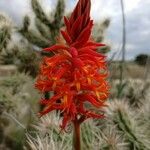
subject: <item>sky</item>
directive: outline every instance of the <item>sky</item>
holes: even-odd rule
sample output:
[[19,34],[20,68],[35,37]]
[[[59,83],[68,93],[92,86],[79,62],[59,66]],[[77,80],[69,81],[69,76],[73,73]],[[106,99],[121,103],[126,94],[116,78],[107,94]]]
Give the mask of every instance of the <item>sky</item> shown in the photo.
[[[129,59],[134,59],[135,56],[141,53],[145,53],[150,54],[150,41],[149,43],[150,37],[150,0],[124,0],[125,13],[126,19],[126,31],[127,36],[126,51],[126,59],[131,60]],[[105,19],[106,18],[110,18],[111,22],[111,23],[106,33],[105,39],[105,43],[107,43],[111,45],[111,53],[109,53],[109,57],[115,56],[115,60],[120,58],[120,53],[122,42],[122,26],[121,7],[120,0],[91,0],[92,2],[91,17],[96,21],[94,22],[99,22]],[[9,15],[12,19],[17,25],[21,25],[23,16],[27,14],[32,14],[32,12],[30,4],[30,0],[0,0],[0,12],[4,12]],[[55,0],[40,0],[38,1],[42,2],[42,7],[44,8],[45,12],[49,13],[54,7],[57,1]],[[66,10],[71,11],[75,5],[77,1],[78,0],[66,0],[67,2],[67,6]]]

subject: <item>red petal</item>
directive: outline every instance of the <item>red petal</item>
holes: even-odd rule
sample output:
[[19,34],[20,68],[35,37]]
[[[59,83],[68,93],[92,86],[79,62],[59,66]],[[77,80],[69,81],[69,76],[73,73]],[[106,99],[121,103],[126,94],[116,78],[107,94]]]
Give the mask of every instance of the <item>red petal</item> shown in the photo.
[[60,126],[62,129],[63,131],[66,127],[68,122],[69,121],[71,120],[70,116],[69,116],[66,114],[64,114],[62,122],[62,125]]
[[81,43],[77,45],[78,47],[82,46],[85,42],[87,42],[89,38],[91,33],[91,29],[93,25],[93,21],[90,21],[87,27],[82,31],[80,35],[76,40]]
[[92,118],[90,117],[95,118],[104,118],[104,114],[97,114],[93,112],[89,111],[87,111],[86,116]]
[[94,96],[94,95],[87,94],[83,94],[78,96],[80,97],[81,96],[81,100],[90,102],[92,104],[96,107],[100,107],[103,106],[103,103],[98,102]]
[[70,28],[70,24],[69,20],[65,17],[64,16],[64,21],[66,26],[67,32],[70,33],[71,29]]
[[84,66],[84,65],[83,61],[79,58],[75,58],[72,60],[74,67],[80,68]]
[[60,63],[64,62],[65,60],[66,62],[67,56],[63,55],[57,55],[59,54],[55,55],[54,56],[49,58],[47,56],[44,61],[44,62],[46,65],[51,67],[54,66],[54,67]]
[[54,104],[54,105],[46,107],[45,108],[44,110],[39,113],[40,117],[54,110],[62,110],[64,108],[59,104]]
[[65,67],[58,69],[54,76],[54,78],[57,78],[57,80],[61,78],[65,73],[68,69],[68,67]]
[[61,31],[61,33],[64,38],[68,44],[71,44],[72,43],[72,39],[70,37],[67,32],[63,31]]
[[98,47],[103,46],[107,46],[105,44],[93,42],[88,42],[84,45],[87,46],[94,46]]
[[72,37],[73,40],[77,38],[77,37],[80,32],[82,25],[82,16],[79,16],[74,23],[71,29],[71,33]]
[[52,107],[50,107],[44,110],[39,113],[40,117],[47,114],[48,113],[56,109]]
[[47,51],[51,51],[63,49],[68,50],[68,48],[66,46],[62,45],[56,45],[52,46],[48,48],[44,48],[43,50]]
[[95,58],[97,57],[94,57],[88,54],[83,54],[78,56],[82,59],[80,60],[87,60],[85,59],[90,60],[96,63],[97,66],[99,66],[99,63],[97,59]]
[[86,6],[84,14],[84,22],[83,27],[85,27],[88,23],[90,19],[90,10],[91,4],[90,0],[86,1],[85,2]]
[[46,105],[50,104],[51,105],[57,100],[61,98],[63,96],[60,94],[56,94],[58,95],[54,95],[52,98],[45,100],[47,99],[42,99],[40,102],[40,104]]
[[87,47],[88,48],[82,48],[79,50],[79,54],[85,54],[83,53],[88,54],[98,57],[105,58],[105,56],[99,53],[92,50]]

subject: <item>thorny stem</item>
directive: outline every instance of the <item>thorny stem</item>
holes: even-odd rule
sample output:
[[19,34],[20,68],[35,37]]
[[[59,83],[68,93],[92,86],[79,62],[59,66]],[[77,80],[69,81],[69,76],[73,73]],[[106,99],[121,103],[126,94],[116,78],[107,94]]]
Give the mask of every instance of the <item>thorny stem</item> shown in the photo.
[[74,127],[73,140],[73,150],[81,150],[81,146],[80,137],[80,126],[81,122],[77,119],[76,118],[73,122]]

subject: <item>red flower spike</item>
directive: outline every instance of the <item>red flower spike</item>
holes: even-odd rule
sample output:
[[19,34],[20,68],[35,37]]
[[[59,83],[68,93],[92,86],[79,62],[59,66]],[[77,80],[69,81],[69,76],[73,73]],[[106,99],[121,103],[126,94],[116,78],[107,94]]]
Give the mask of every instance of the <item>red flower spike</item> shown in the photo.
[[98,114],[91,110],[88,110],[83,104],[88,103],[96,108],[102,108],[106,106],[105,102],[108,97],[109,93],[109,86],[106,80],[108,74],[106,62],[104,55],[96,52],[97,48],[106,45],[99,43],[97,43],[92,40],[91,33],[93,25],[93,22],[90,18],[90,8],[91,4],[90,0],[79,0],[70,18],[64,17],[64,22],[66,26],[65,30],[61,30],[61,33],[64,43],[62,42],[52,46],[43,50],[48,51],[55,51],[54,56],[50,57],[45,57],[41,66],[40,72],[37,79],[35,86],[37,89],[43,93],[53,91],[54,95],[47,100],[43,99],[40,102],[40,104],[45,106],[44,111],[40,112],[40,116],[44,115],[54,110],[60,110],[63,116],[62,121],[61,127],[64,131],[69,122],[74,122],[75,119],[79,119],[84,120],[88,118],[102,118],[105,116],[102,114]]

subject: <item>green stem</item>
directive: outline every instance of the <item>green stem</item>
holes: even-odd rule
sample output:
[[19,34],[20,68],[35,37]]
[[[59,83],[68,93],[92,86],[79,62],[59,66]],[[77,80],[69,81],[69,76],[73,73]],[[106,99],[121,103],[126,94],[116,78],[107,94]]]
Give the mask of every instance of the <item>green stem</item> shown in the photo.
[[73,139],[73,150],[81,150],[81,146],[80,137],[80,123],[77,119],[72,123],[74,124],[74,128]]

